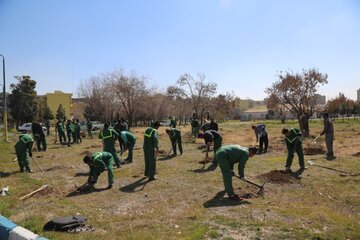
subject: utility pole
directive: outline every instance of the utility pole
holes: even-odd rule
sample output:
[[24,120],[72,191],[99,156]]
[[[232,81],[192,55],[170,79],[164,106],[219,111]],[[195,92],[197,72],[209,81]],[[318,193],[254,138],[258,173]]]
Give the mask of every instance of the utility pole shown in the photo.
[[6,93],[5,76],[5,58],[1,53],[0,55],[3,60],[3,104],[4,102],[3,111],[3,116],[4,130],[5,142],[8,142],[8,134],[7,117],[7,104]]

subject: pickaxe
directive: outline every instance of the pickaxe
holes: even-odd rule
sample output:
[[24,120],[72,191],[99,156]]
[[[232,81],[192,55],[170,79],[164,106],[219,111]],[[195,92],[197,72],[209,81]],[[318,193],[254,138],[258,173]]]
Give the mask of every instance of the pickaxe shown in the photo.
[[207,146],[207,150],[203,165],[201,169],[204,169],[206,164],[208,160],[208,155],[210,147],[211,146]]
[[262,194],[264,191],[264,186],[266,182],[265,180],[264,183],[261,185],[249,180],[245,178],[239,178],[241,177],[237,175],[233,175],[236,177],[247,183],[248,183],[259,188],[258,194]]
[[325,166],[317,164],[310,160],[307,162],[311,165],[315,166],[320,167],[331,170],[344,173],[351,174],[351,172],[337,169],[330,167]]
[[168,156],[169,156],[174,146],[175,146],[175,148],[178,141],[178,137],[175,142],[173,143],[175,144],[172,144],[170,149],[167,155]]

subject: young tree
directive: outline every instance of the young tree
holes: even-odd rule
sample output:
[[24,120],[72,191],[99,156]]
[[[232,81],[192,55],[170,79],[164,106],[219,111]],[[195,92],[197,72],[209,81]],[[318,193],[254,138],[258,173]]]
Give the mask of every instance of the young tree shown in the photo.
[[61,121],[65,122],[66,118],[65,109],[62,105],[63,104],[60,104],[57,110],[56,117],[57,120],[61,120]]
[[326,111],[331,114],[337,114],[346,115],[354,113],[356,113],[356,105],[355,101],[351,100],[344,96],[346,95],[340,93],[339,96],[333,99],[328,101],[326,105]]
[[15,78],[20,82],[17,84],[11,84],[10,87],[12,92],[9,96],[9,103],[10,113],[12,117],[16,123],[16,127],[25,122],[32,122],[36,116],[37,110],[37,104],[36,99],[37,92],[35,91],[36,85],[36,81],[32,80],[30,76],[16,76]]
[[327,84],[327,74],[322,74],[316,69],[311,69],[307,70],[302,70],[302,73],[295,73],[286,71],[286,72],[278,74],[279,81],[273,83],[272,87],[266,88],[265,92],[268,94],[268,99],[267,104],[269,109],[274,109],[277,105],[281,105],[297,116],[300,128],[304,136],[308,137],[310,133],[308,125],[309,118],[320,108],[316,106],[316,95],[319,85]]
[[191,99],[191,106],[196,115],[199,119],[203,120],[205,112],[209,109],[211,105],[210,100],[216,92],[217,88],[217,84],[213,82],[205,82],[206,77],[203,73],[198,73],[198,80],[195,80],[190,74],[186,73],[181,75],[177,81],[177,86],[170,86],[167,90],[167,94],[174,97],[187,98]]

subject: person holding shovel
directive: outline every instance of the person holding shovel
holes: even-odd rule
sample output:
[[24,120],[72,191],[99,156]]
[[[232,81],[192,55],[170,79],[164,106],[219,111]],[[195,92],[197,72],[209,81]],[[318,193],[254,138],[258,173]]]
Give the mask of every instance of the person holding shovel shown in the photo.
[[132,163],[133,161],[133,151],[136,141],[136,140],[135,136],[131,133],[127,131],[121,131],[120,136],[120,140],[122,143],[124,147],[121,151],[121,153],[126,152],[124,151],[128,150],[128,157],[125,159],[125,163]]
[[34,141],[36,141],[40,138],[39,135],[35,134],[34,135],[32,139],[31,135],[25,134],[21,134],[18,141],[14,146],[20,170],[20,172],[24,172],[24,167],[26,171],[26,172],[33,173],[33,172],[30,168],[28,156],[32,158],[32,149]]
[[83,158],[84,163],[89,165],[90,169],[89,177],[87,182],[88,183],[83,186],[88,186],[88,185],[92,186],[96,184],[98,179],[99,175],[107,169],[108,175],[108,185],[107,189],[111,189],[113,185],[114,181],[114,177],[113,170],[114,159],[112,154],[108,152],[96,152],[91,155],[88,155]]
[[333,121],[329,118],[329,114],[328,113],[324,113],[323,115],[324,121],[324,128],[320,135],[324,135],[325,133],[325,138],[326,146],[327,150],[326,157],[327,160],[331,160],[335,158],[334,156],[333,149],[334,132]]
[[104,126],[104,127],[100,132],[98,138],[103,140],[102,141],[103,147],[103,151],[108,152],[112,154],[117,168],[119,168],[121,167],[121,163],[119,158],[116,153],[115,143],[118,138],[118,133],[113,129],[109,127],[109,123],[105,123]]
[[[256,138],[256,142],[259,142],[259,154],[265,153],[267,152],[268,144],[268,135],[265,129],[265,124],[258,124],[257,126],[253,125],[252,128],[254,130]],[[264,149],[264,153],[263,151],[263,147],[265,147]]]
[[144,175],[147,176],[149,181],[151,181],[156,180],[155,176],[156,170],[156,157],[159,150],[158,143],[158,134],[157,130],[160,126],[160,122],[156,121],[153,125],[153,127],[150,127],[145,130],[144,137],[143,149],[144,153],[145,167]]
[[173,153],[173,156],[176,156],[177,154],[177,145],[181,156],[183,153],[182,143],[181,136],[181,131],[177,129],[173,128],[169,128],[171,129],[166,129],[166,133],[167,133],[171,141]]
[[241,180],[246,181],[245,175],[244,171],[247,160],[255,155],[258,149],[256,147],[252,147],[248,148],[237,145],[226,145],[228,146],[223,146],[219,148],[216,152],[216,160],[218,163],[222,173],[225,190],[228,195],[230,200],[238,201],[242,199],[236,194],[234,192],[232,184],[232,176],[234,175],[231,166],[238,163],[238,173]]
[[285,167],[286,172],[291,172],[291,167],[294,156],[294,152],[295,150],[297,154],[299,159],[299,163],[301,170],[305,170],[304,157],[302,145],[301,135],[302,135],[300,130],[295,128],[288,129],[284,128],[283,130],[282,128],[282,134],[285,135],[285,140],[288,152],[288,154]]
[[205,163],[209,162],[208,158],[208,154],[210,149],[210,147],[213,143],[214,147],[213,146],[214,153],[214,157],[212,163],[213,167],[217,167],[216,155],[216,151],[222,146],[222,138],[220,134],[217,131],[213,130],[207,130],[203,135],[207,149],[205,159]]

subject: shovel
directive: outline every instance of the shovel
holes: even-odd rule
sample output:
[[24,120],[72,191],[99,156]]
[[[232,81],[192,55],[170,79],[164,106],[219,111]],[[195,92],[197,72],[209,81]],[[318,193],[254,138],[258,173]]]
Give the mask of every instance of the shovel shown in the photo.
[[318,136],[310,143],[315,144],[316,142],[316,141],[321,135]]
[[242,180],[245,180],[245,182],[250,184],[259,188],[259,190],[257,194],[259,194],[259,195],[264,193],[264,186],[266,183],[266,181],[263,181],[265,182],[261,185],[249,180],[245,178],[240,178],[240,176],[234,175],[236,177]]
[[42,168],[40,166],[37,162],[32,156],[31,158],[36,164],[40,170],[42,172],[43,172]]
[[307,162],[311,165],[327,169],[335,171],[344,173],[351,174],[351,172],[337,169],[330,167],[325,166],[317,164],[310,160]]

